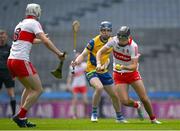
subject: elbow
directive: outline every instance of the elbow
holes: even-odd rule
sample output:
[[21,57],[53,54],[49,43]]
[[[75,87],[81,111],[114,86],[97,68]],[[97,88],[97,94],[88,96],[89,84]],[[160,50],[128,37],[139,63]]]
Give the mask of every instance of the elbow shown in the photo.
[[136,71],[137,69],[137,65],[134,65],[131,70],[132,71]]

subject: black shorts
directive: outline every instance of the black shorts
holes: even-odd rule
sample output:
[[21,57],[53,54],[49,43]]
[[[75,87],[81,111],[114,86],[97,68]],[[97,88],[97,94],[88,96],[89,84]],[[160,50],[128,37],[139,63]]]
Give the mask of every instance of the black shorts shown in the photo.
[[14,89],[15,85],[15,82],[9,72],[8,69],[0,69],[0,90],[2,88],[3,82],[6,88],[12,88],[13,87]]

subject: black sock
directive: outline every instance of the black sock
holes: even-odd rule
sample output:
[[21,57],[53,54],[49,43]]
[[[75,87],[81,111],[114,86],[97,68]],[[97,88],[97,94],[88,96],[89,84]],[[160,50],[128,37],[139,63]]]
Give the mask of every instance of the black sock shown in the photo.
[[11,97],[10,104],[12,111],[12,115],[15,115],[16,111],[16,102],[15,97]]

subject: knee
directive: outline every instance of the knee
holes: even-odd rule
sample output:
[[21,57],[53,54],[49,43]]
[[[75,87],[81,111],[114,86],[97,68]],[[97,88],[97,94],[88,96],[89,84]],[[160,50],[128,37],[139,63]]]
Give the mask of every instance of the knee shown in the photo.
[[43,90],[42,86],[41,88],[38,88],[37,92],[40,96],[42,94],[44,90]]
[[103,91],[103,87],[99,86],[96,87],[96,92],[101,93]]

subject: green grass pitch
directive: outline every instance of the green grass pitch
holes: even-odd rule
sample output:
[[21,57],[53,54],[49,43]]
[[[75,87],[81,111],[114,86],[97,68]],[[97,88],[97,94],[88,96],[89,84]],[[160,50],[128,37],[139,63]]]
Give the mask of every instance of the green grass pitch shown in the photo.
[[161,119],[160,121],[164,122],[163,123],[159,125],[151,124],[149,120],[139,121],[141,120],[135,119],[128,119],[129,123],[128,124],[116,123],[114,119],[98,119],[100,120],[96,123],[91,122],[90,119],[38,119],[34,118],[28,119],[31,121],[37,124],[37,127],[32,129],[26,128],[20,128],[10,119],[5,118],[1,118],[0,121],[0,130],[44,130],[109,130],[107,131],[112,130],[180,130],[180,120],[174,119]]

